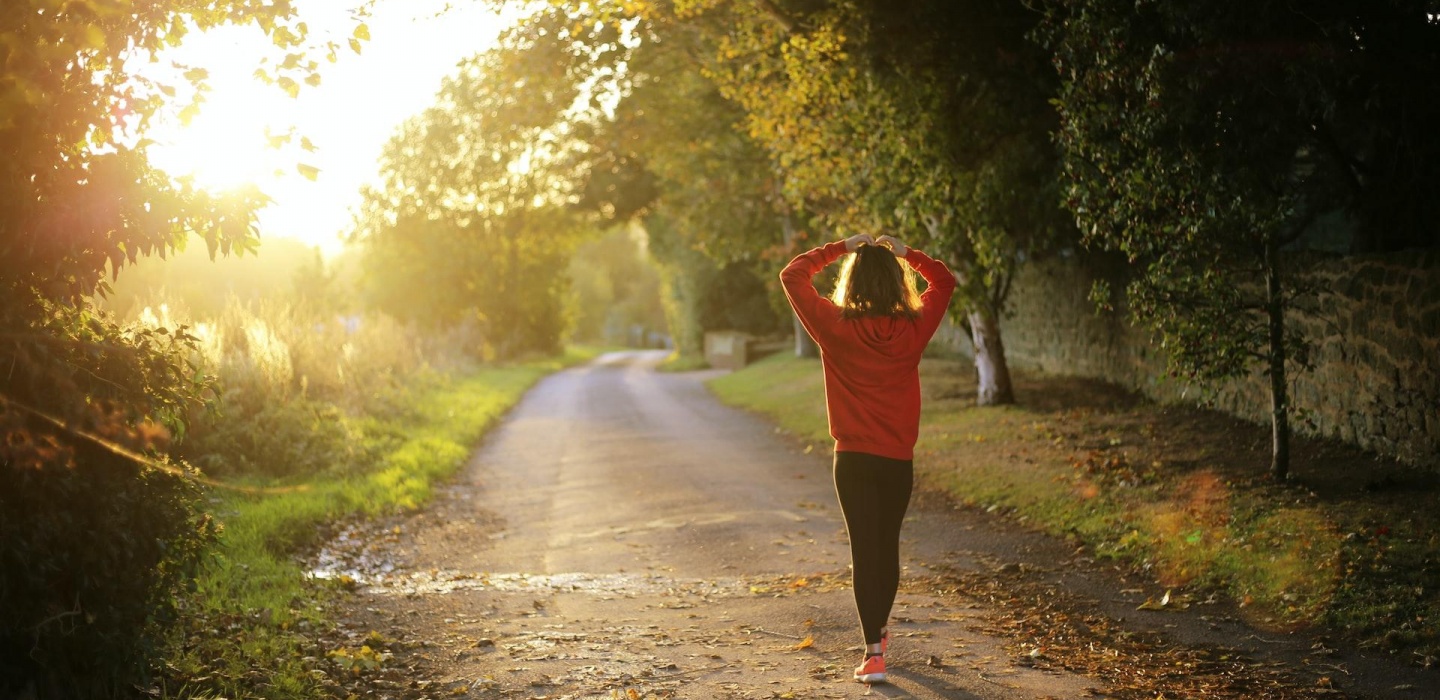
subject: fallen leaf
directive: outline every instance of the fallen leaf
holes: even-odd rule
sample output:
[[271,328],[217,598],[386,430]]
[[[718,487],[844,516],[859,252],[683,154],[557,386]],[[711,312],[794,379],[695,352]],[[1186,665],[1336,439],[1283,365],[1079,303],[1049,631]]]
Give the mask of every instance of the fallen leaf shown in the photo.
[[814,645],[814,641],[813,636],[807,635],[802,641],[790,647],[795,650],[799,650],[809,648]]

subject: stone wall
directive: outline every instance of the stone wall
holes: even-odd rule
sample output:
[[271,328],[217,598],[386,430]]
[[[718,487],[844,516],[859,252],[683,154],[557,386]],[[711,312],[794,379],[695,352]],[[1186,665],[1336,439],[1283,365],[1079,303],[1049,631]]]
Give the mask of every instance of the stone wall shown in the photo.
[[[1322,292],[1298,303],[1289,320],[1312,340],[1313,371],[1292,376],[1293,405],[1299,410],[1296,431],[1340,439],[1413,464],[1440,468],[1440,252],[1410,253],[1323,258],[1306,264],[1303,274]],[[1123,306],[1113,314],[1098,314],[1088,297],[1093,280],[1103,275],[1115,289],[1123,289],[1124,264],[1106,257],[1076,254],[1029,265],[1017,278],[1002,329],[1007,356],[1013,367],[1101,379],[1135,389],[1161,402],[1201,402],[1256,422],[1268,422],[1268,380],[1259,374],[1216,387],[1199,387],[1169,378],[1163,353],[1144,333],[1125,322]],[[950,329],[941,339],[962,353],[971,351],[964,334]]]

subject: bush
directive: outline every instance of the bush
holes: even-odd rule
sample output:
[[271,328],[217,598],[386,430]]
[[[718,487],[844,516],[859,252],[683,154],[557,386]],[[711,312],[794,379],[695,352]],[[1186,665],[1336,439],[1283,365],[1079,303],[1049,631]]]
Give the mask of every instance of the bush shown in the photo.
[[215,538],[217,527],[199,508],[201,492],[182,466],[171,472],[138,463],[85,439],[47,430],[32,416],[13,411],[0,413],[6,448],[0,456],[0,696],[12,696],[31,688],[38,697],[109,697],[142,680],[148,663],[156,654],[162,630],[174,616],[174,593],[192,582],[203,553]]
[[[194,333],[201,338],[196,365],[216,377],[218,392],[211,410],[194,416],[178,453],[208,474],[223,477],[247,476],[286,478],[357,469],[371,463],[385,443],[366,437],[364,425],[353,416],[388,417],[410,409],[404,399],[409,389],[447,371],[473,363],[466,350],[481,347],[473,328],[461,327],[424,336],[384,315],[342,315],[320,313],[303,305],[273,298],[244,304],[232,298],[219,317],[194,323]],[[173,329],[181,324],[173,310],[183,308],[183,302],[155,300],[138,314],[142,324]]]
[[314,474],[340,467],[368,462],[374,456],[368,455],[360,429],[341,411],[331,404],[307,400],[273,402],[249,401],[228,391],[220,403],[220,413],[215,419],[196,426],[179,452],[211,476],[253,475],[274,478]]

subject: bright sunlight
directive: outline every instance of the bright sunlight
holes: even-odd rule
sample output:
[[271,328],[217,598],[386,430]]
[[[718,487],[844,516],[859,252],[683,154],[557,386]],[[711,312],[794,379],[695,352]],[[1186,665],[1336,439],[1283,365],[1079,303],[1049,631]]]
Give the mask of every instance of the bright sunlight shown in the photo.
[[285,131],[280,118],[289,111],[288,98],[275,87],[263,84],[252,75],[256,68],[253,54],[239,49],[248,43],[250,31],[228,28],[193,40],[197,48],[185,52],[184,61],[207,68],[210,74],[209,83],[212,89],[197,115],[186,124],[176,114],[168,115],[151,134],[158,144],[150,149],[152,163],[173,175],[193,177],[200,187],[217,191],[253,184],[273,193],[284,176],[281,151],[270,147],[266,132]]
[[[261,236],[294,238],[330,253],[338,252],[361,186],[374,179],[381,147],[402,121],[430,105],[442,79],[459,60],[486,49],[514,18],[478,3],[460,5],[440,0],[393,0],[362,4],[359,0],[302,0],[296,3],[316,45],[338,44],[333,64],[322,49],[311,57],[320,62],[320,85],[302,85],[296,98],[257,77],[258,56],[275,53],[256,27],[232,27],[186,37],[183,44],[153,65],[152,72],[171,70],[172,61],[207,70],[210,91],[187,124],[176,111],[162,117],[147,135],[156,142],[150,149],[152,162],[173,176],[189,176],[200,186],[216,192],[254,184],[275,201],[260,213]],[[365,26],[358,56],[348,45],[359,23]],[[368,15],[357,14],[361,4],[368,7]]]

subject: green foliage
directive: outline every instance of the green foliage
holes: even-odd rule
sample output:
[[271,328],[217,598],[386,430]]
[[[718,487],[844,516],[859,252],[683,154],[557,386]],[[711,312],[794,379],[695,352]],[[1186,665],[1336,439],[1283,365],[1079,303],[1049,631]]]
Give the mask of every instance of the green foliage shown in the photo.
[[368,461],[363,442],[359,438],[360,429],[336,405],[298,398],[289,402],[263,402],[247,413],[239,401],[222,401],[219,408],[219,418],[187,440],[182,450],[190,461],[209,475],[220,476],[249,475],[272,477],[314,474],[337,468],[348,468]]
[[255,303],[264,300],[297,300],[308,308],[330,310],[341,305],[326,295],[334,293],[347,293],[351,290],[337,289],[330,279],[335,266],[325,264],[316,248],[291,239],[277,238],[265,242],[255,254],[235,255],[212,258],[205,249],[192,246],[161,258],[142,258],[120,270],[111,284],[111,289],[97,305],[124,319],[134,319],[148,306],[157,312],[161,304],[168,304],[174,317],[204,320],[222,317],[232,299],[245,303]]
[[[1287,310],[1302,293],[1286,269],[1287,251],[1320,216],[1341,211],[1367,228],[1391,224],[1434,206],[1425,198],[1395,203],[1389,191],[1440,184],[1440,171],[1432,162],[1397,173],[1392,167],[1400,150],[1435,153],[1440,137],[1397,126],[1394,111],[1376,107],[1405,102],[1391,81],[1368,85],[1366,76],[1413,67],[1433,76],[1440,68],[1440,56],[1432,47],[1440,26],[1414,2],[1328,2],[1300,11],[1281,1],[1238,3],[1226,13],[1178,2],[1146,2],[1134,7],[1101,1],[1053,4],[1042,34],[1053,48],[1062,83],[1056,102],[1062,112],[1061,142],[1068,185],[1066,200],[1089,244],[1124,254],[1137,268],[1125,294],[1132,317],[1158,335],[1174,371],[1203,381],[1241,376],[1259,365],[1270,378],[1274,429],[1273,473],[1283,478],[1288,471],[1288,364],[1305,365],[1305,340],[1286,321]],[[1401,120],[1435,112],[1428,104],[1399,110]],[[1391,37],[1419,51],[1402,57],[1385,44]],[[1374,205],[1382,199],[1390,210],[1381,216]]]
[[577,104],[579,85],[554,78],[566,68],[551,41],[511,32],[498,47],[462,63],[442,86],[435,105],[406,123],[387,146],[381,158],[382,184],[366,189],[354,237],[365,248],[365,285],[377,307],[397,317],[429,324],[477,323],[485,340],[485,352],[504,357],[557,350],[565,328],[566,264],[582,223],[571,208],[579,197],[569,173],[574,166],[575,134],[558,127],[559,116]]
[[665,333],[666,324],[660,290],[660,275],[644,246],[643,232],[633,227],[617,227],[606,235],[578,246],[570,263],[569,274],[574,302],[572,337],[578,340],[625,346],[646,345],[648,333]]
[[[438,105],[407,127],[386,152],[390,183],[370,193],[357,236],[369,246],[369,281],[380,307],[398,315],[436,314],[451,320],[478,315],[489,337],[523,328],[503,312],[527,301],[544,302],[564,292],[543,287],[545,280],[559,280],[551,261],[527,262],[547,252],[564,250],[565,241],[548,233],[612,222],[646,220],[651,253],[664,269],[668,317],[682,352],[698,352],[702,299],[713,261],[740,261],[771,273],[782,229],[773,200],[775,187],[765,156],[736,128],[742,114],[721,96],[693,59],[693,40],[674,25],[637,23],[632,9],[606,5],[580,9],[554,4],[537,10],[503,38],[499,47],[466,62],[442,90]],[[555,317],[548,309],[518,317],[548,319]],[[498,271],[514,257],[513,273]],[[593,329],[594,316],[580,320]],[[586,294],[597,288],[589,278]]]
[[145,156],[147,127],[182,89],[190,98],[178,117],[193,115],[206,90],[204,70],[179,65],[170,79],[132,72],[191,32],[226,25],[256,25],[280,51],[297,57],[275,73],[280,81],[311,76],[317,64],[305,60],[307,30],[288,2],[170,2],[17,0],[0,17],[0,187],[0,364],[8,368],[0,379],[0,484],[0,550],[4,559],[0,595],[0,694],[20,692],[31,683],[39,695],[80,697],[116,694],[140,677],[175,590],[189,580],[195,560],[214,532],[195,507],[196,494],[186,467],[167,464],[162,455],[212,383],[188,361],[197,340],[184,329],[126,328],[94,311],[90,297],[107,291],[104,277],[149,254],[165,255],[183,248],[191,234],[201,237],[212,254],[253,250],[255,212],[267,199],[252,187],[217,196],[153,169]]
[[1238,13],[1191,12],[1165,3],[1148,4],[1142,13],[1098,4],[1074,7],[1058,25],[1057,59],[1066,79],[1058,101],[1065,119],[1061,135],[1069,184],[1068,201],[1091,245],[1122,252],[1142,270],[1126,291],[1133,317],[1159,332],[1175,370],[1200,379],[1234,377],[1248,370],[1255,356],[1263,356],[1268,343],[1265,289],[1256,282],[1265,249],[1293,241],[1323,208],[1335,206],[1335,170],[1321,158],[1307,123],[1318,117],[1324,101],[1312,86],[1325,84],[1332,58],[1312,50],[1286,58],[1253,48],[1278,32],[1292,30],[1297,17],[1254,2]]
[[356,417],[358,449],[330,453],[328,466],[284,480],[285,488],[257,488],[275,484],[269,479],[246,478],[230,481],[234,488],[216,491],[216,510],[225,527],[215,556],[206,561],[193,594],[182,598],[186,619],[171,629],[164,681],[171,687],[185,687],[195,694],[211,693],[228,697],[307,698],[326,693],[305,657],[323,657],[333,649],[320,646],[315,636],[330,623],[318,610],[329,597],[329,589],[314,585],[294,554],[318,543],[333,525],[348,518],[387,514],[420,507],[431,497],[433,485],[458,471],[488,429],[541,377],[561,367],[593,357],[594,352],[571,350],[561,357],[415,380],[383,406]]
[[[405,411],[406,386],[429,381],[436,372],[472,366],[466,354],[474,340],[462,330],[421,333],[380,314],[339,316],[311,306],[311,297],[291,289],[287,294],[248,304],[233,298],[218,317],[186,319],[171,309],[188,303],[177,299],[140,310],[140,322],[155,333],[191,325],[198,345],[186,360],[216,380],[208,410],[193,412],[187,422],[189,429],[176,452],[211,477],[305,477],[329,470],[369,463],[368,441],[361,439],[363,416],[393,417]],[[310,292],[329,298],[334,290],[322,284]]]
[[706,330],[736,330],[757,336],[772,336],[789,329],[787,319],[777,314],[764,283],[750,266],[739,263],[732,263],[719,268],[711,284],[703,289],[698,305],[700,317]]
[[675,350],[679,357],[687,359],[703,359],[704,320],[701,315],[701,305],[705,290],[716,280],[718,264],[700,251],[689,245],[665,215],[657,214],[647,218],[645,225],[652,253],[659,263],[662,282],[662,303]]
[[647,218],[645,223],[651,249],[660,265],[664,310],[680,362],[689,362],[702,360],[704,333],[716,330],[739,330],[759,336],[773,335],[783,330],[785,319],[772,304],[766,282],[756,274],[752,265],[743,262],[719,263],[712,257],[693,247],[683,232],[676,229],[672,220],[659,212]]
[[704,48],[690,28],[677,23],[655,20],[637,24],[638,44],[627,55],[623,96],[601,134],[612,134],[609,140],[596,144],[608,148],[612,143],[626,149],[626,158],[644,168],[655,190],[648,209],[667,218],[666,233],[676,236],[675,245],[651,246],[660,261],[678,246],[696,249],[721,265],[740,262],[765,269],[770,278],[785,261],[781,204],[778,200],[779,179],[762,148],[744,132],[745,111],[723,96],[695,56]]
[[1018,257],[1047,251],[1064,227],[1054,195],[1055,166],[1048,140],[1055,113],[1046,103],[1051,82],[1044,55],[1024,38],[1037,18],[1018,3],[909,2],[901,9],[885,3],[836,3],[801,4],[740,3],[726,6],[731,21],[743,29],[716,38],[716,63],[711,70],[724,94],[745,107],[749,131],[766,149],[783,174],[786,197],[818,215],[823,226],[834,232],[884,230],[944,254],[965,282],[960,291],[962,306],[998,305]]
[[51,445],[69,453],[72,464],[23,465],[11,460],[0,466],[0,638],[0,696],[21,693],[28,684],[39,697],[109,697],[138,679],[176,615],[174,594],[192,581],[204,551],[213,542],[217,527],[201,509],[199,488],[185,470],[174,473],[146,467],[94,444],[72,441],[70,436],[14,411],[0,412],[7,443],[22,439]]

